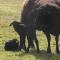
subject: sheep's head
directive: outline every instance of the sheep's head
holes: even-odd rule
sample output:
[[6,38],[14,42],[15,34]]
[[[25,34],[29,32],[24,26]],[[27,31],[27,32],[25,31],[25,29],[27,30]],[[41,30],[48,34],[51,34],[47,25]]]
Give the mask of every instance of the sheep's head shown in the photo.
[[16,22],[18,21],[14,21],[8,26],[12,26],[16,28],[16,27],[23,28],[21,27],[26,27],[26,25],[22,23]]
[[17,21],[13,21],[9,26],[16,25],[18,22]]

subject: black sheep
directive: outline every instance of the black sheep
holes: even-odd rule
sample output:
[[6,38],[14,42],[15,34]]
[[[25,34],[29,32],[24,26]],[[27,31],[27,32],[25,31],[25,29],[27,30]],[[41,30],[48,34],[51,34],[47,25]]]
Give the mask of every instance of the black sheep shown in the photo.
[[[57,16],[58,14],[60,14],[60,13],[57,13],[57,15],[56,14],[53,14],[53,12],[55,12],[56,10],[52,12],[52,10],[54,10],[55,8],[58,8],[59,11],[59,8],[60,8],[60,0],[26,0],[24,1],[24,6],[22,11],[22,14],[21,14],[21,22],[27,25],[27,26],[32,25],[30,28],[28,27],[29,29],[34,28],[32,26],[34,26],[37,23],[36,20],[38,20],[38,28],[41,29],[41,27],[43,27],[43,29],[42,30],[46,28],[47,26],[49,26],[47,30],[50,29],[53,26],[52,24],[50,24],[52,22],[54,25],[57,20],[57,18],[59,18],[60,19],[59,17],[60,17],[60,16]],[[55,7],[54,9],[51,10],[51,7],[50,6],[48,11],[43,8],[42,8],[42,10],[41,10],[41,7],[43,7],[43,6],[46,7],[46,5],[48,5],[54,7]],[[43,24],[42,24],[41,19],[45,19],[45,20],[43,21]],[[52,15],[54,17],[52,20],[50,20]],[[39,11],[36,12],[36,10],[40,10],[40,12],[42,12],[42,13],[39,13]],[[40,16],[38,17],[39,18],[39,20],[37,19],[37,16],[40,14]],[[53,23],[53,20],[54,18],[56,18],[55,20],[56,20],[56,21],[54,21],[54,23]],[[48,14],[46,12],[50,13],[51,12],[51,14]],[[45,12],[42,12],[43,9]],[[46,37],[50,37],[50,35]],[[53,31],[55,28],[53,28]],[[48,50],[50,49],[50,46]],[[46,15],[48,16],[46,17]],[[56,18],[56,16],[58,17]],[[59,23],[56,23],[59,24]],[[56,25],[54,26],[55,27]],[[49,35],[49,32],[48,32]],[[42,14],[44,14],[42,15]],[[49,15],[51,15],[49,16]],[[42,16],[40,17],[40,16]],[[45,20],[47,20],[45,21]],[[58,28],[58,26],[57,27]],[[51,10],[51,11],[50,10]],[[46,14],[45,14],[46,13]],[[43,18],[42,18],[43,17]],[[47,18],[47,19],[46,19]],[[48,19],[49,19],[49,20]],[[42,25],[41,24],[42,24]],[[30,31],[30,30],[29,30]],[[48,38],[49,39],[49,38]],[[49,40],[48,40],[49,41]],[[57,40],[58,41],[58,40]],[[49,43],[50,44],[50,43]],[[57,45],[58,46],[58,45]]]

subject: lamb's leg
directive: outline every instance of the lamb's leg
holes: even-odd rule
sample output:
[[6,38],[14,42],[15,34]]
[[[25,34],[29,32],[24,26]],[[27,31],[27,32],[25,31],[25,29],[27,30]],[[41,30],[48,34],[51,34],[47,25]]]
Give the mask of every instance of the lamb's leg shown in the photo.
[[26,50],[25,41],[26,34],[20,34],[20,44],[19,49],[21,50],[22,49]]

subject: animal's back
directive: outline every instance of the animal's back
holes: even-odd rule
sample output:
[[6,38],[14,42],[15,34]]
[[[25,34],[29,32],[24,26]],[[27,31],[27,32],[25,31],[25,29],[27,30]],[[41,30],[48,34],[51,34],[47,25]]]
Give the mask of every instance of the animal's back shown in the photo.
[[46,5],[46,7],[42,7],[42,10],[39,11],[39,15],[37,16],[39,16],[36,21],[36,24],[38,28],[43,28],[41,30],[47,31],[47,32],[55,35],[60,33],[60,27],[59,29],[60,25],[60,9],[52,6]]
[[60,7],[57,3],[60,3],[60,1],[58,0],[26,0],[24,4],[23,10],[21,15],[22,19],[21,17],[21,22],[22,22],[28,25],[31,24],[29,25],[34,24],[35,24],[37,15],[38,15],[38,12],[34,12],[35,10],[40,8],[42,6],[46,6],[47,4],[51,6],[54,6],[58,8]]

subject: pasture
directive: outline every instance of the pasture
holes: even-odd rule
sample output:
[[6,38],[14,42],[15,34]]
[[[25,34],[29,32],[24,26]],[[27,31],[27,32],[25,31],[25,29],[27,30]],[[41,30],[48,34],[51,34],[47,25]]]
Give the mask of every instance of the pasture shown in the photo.
[[[51,35],[51,46],[52,54],[48,55],[47,53],[46,55],[47,47],[47,41],[46,37],[42,31],[38,31],[36,32],[39,43],[40,52],[41,53],[37,54],[36,49],[30,49],[30,52],[29,53],[25,53],[23,50],[18,52],[17,50],[17,52],[9,51],[5,51],[4,48],[5,42],[6,42],[11,39],[17,38],[19,41],[19,36],[18,35],[13,29],[13,27],[9,27],[9,24],[14,20],[15,20],[19,21],[21,17],[20,16],[22,9],[22,4],[23,0],[0,0],[0,60],[60,60],[60,54],[56,54],[55,49],[56,44],[55,46],[55,40],[53,35]],[[59,42],[59,48],[60,46],[60,41]],[[26,40],[26,44],[27,46],[27,42]],[[58,39],[60,40],[60,38]]]

